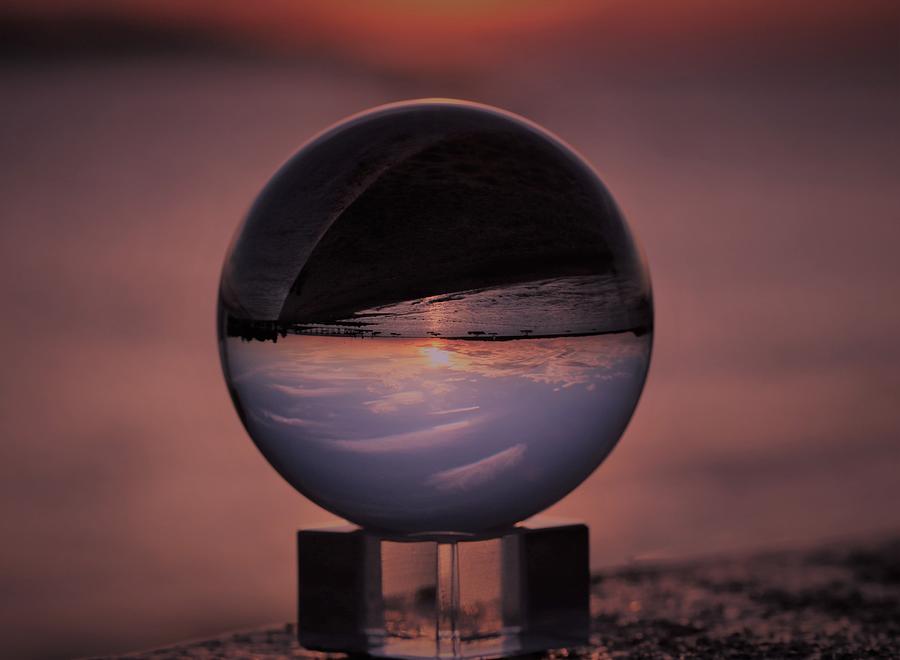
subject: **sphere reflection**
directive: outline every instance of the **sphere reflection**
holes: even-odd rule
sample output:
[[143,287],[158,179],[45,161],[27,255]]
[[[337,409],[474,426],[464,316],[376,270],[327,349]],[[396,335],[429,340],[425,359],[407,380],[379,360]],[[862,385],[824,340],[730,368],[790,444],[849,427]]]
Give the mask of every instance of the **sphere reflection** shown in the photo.
[[295,488],[325,508],[358,524],[401,532],[485,530],[515,523],[553,504],[587,477],[612,449],[628,423],[642,389],[650,357],[653,318],[648,277],[627,228],[611,198],[589,167],[561,142],[527,121],[484,106],[454,102],[420,102],[388,106],[351,118],[313,140],[278,172],[257,200],[228,253],[220,287],[220,344],[226,379],[244,425],[266,458]]

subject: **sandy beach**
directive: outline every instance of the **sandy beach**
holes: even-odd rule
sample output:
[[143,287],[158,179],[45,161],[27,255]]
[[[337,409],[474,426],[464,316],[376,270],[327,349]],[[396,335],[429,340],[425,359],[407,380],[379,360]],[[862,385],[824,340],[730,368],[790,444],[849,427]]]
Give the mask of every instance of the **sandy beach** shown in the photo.
[[[900,595],[897,555],[900,545],[897,537],[844,540],[807,548],[745,556],[707,558],[675,564],[640,563],[594,574],[591,593],[592,625],[591,645],[543,655],[548,659],[569,658],[625,657],[650,660],[665,657],[771,658],[802,657],[893,657],[900,653]],[[284,658],[328,658],[327,654],[310,651],[297,646],[294,623],[269,626],[127,655],[131,658]]]

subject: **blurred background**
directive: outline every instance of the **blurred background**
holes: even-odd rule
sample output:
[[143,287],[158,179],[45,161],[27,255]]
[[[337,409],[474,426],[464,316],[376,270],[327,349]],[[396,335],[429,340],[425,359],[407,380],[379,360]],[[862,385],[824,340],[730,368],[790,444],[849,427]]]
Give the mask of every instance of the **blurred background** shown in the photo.
[[222,381],[214,333],[215,290],[226,246],[252,199],[279,165],[313,134],[349,114],[386,102],[419,97],[457,97],[497,105],[535,120],[573,145],[595,165],[643,242],[653,276],[657,310],[655,355],[644,397],[620,445],[590,480],[548,513],[585,520],[592,528],[592,567],[747,551],[900,528],[900,305],[897,300],[900,280],[900,5],[890,0],[837,1],[421,0],[155,0],[25,0],[0,5],[0,290],[3,300],[0,442],[0,633],[5,657],[55,657],[120,652],[294,617],[294,531],[330,518],[283,483],[245,436]]

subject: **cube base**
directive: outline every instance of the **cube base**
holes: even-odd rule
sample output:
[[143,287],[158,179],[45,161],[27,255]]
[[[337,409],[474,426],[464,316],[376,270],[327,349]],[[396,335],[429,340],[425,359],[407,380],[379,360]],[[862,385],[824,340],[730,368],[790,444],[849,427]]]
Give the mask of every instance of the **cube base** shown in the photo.
[[589,571],[588,528],[581,524],[560,524],[537,520],[493,535],[449,534],[394,536],[348,526],[298,531],[298,640],[303,647],[319,651],[356,653],[395,658],[435,658],[506,657],[586,644],[589,636]]

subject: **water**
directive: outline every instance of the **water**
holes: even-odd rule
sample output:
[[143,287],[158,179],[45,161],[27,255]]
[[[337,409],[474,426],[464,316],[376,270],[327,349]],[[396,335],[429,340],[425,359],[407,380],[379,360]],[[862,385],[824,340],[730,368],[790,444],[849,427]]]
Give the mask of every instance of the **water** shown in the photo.
[[613,275],[593,275],[552,278],[499,287],[489,287],[432,296],[364,310],[343,321],[358,325],[335,324],[347,328],[358,327],[363,331],[374,334],[413,336],[442,335],[457,337],[471,336],[508,337],[536,335],[585,334],[621,331],[639,327],[648,321],[645,294],[632,279]]
[[435,338],[373,338],[288,336],[277,342],[245,341],[236,337],[226,338],[224,348],[228,375],[241,417],[261,451],[286,480],[310,499],[336,514],[364,526],[402,531],[476,531],[515,523],[548,507],[584,480],[612,449],[630,419],[647,373],[651,336],[624,332],[592,336],[535,338],[501,341],[451,340]]
[[364,309],[338,320],[302,323],[229,319],[229,334],[247,339],[261,338],[260,332],[274,340],[292,334],[367,337],[441,337],[453,339],[504,339],[569,335],[587,335],[635,330],[640,333],[649,329],[651,317],[646,289],[633,279],[616,274],[558,277],[503,286],[486,287],[440,294]]

